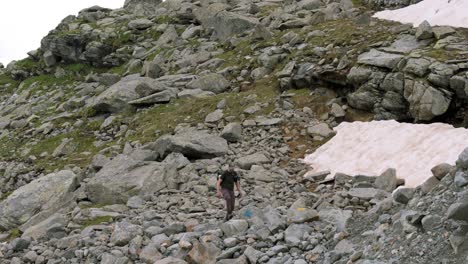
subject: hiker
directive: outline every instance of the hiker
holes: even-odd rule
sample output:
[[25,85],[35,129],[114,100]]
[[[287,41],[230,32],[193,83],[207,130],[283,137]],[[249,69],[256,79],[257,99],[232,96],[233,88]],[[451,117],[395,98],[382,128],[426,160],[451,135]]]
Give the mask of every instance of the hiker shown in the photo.
[[236,171],[229,165],[229,168],[222,173],[222,174],[218,176],[217,185],[217,196],[220,197],[222,196],[226,202],[226,207],[227,213],[225,218],[225,222],[229,220],[233,217],[232,211],[233,212],[235,205],[235,200],[234,185],[236,185],[237,190],[239,194],[238,198],[242,197],[242,193],[240,187],[240,179]]

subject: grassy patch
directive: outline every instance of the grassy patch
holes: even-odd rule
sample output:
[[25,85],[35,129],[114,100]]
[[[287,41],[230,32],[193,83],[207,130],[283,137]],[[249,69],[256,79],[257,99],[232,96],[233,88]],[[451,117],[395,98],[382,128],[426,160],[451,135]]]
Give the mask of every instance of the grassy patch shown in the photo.
[[22,234],[22,232],[18,229],[12,229],[14,230],[10,230],[8,240],[10,241],[21,236]]
[[[64,134],[58,135],[53,137],[42,139],[35,145],[31,147],[31,154],[39,158],[35,162],[36,167],[47,172],[62,168],[69,163],[79,167],[84,167],[88,165],[91,159],[100,149],[93,145],[95,138],[92,129],[88,130],[83,129]],[[58,157],[56,158],[52,156],[53,151],[60,145],[65,138],[72,139],[72,140],[69,144],[74,145],[74,150],[65,157]],[[42,152],[46,152],[50,155],[43,158],[39,157]],[[84,155],[83,152],[88,153],[88,155]]]
[[15,80],[10,76],[6,74],[1,74],[0,77],[0,87],[4,87],[5,88],[0,88],[0,95],[6,94],[10,94],[18,87],[19,83],[20,82]]
[[[155,140],[157,136],[154,132],[159,131],[159,135],[172,132],[175,127],[181,123],[188,123],[193,125],[204,121],[206,115],[215,110],[218,102],[225,98],[227,102],[227,107],[223,112],[225,116],[234,116],[239,118],[245,108],[252,105],[256,102],[261,103],[268,103],[268,106],[259,111],[256,115],[264,115],[270,113],[274,108],[274,98],[278,95],[276,79],[272,78],[262,80],[245,89],[247,90],[237,93],[225,93],[210,97],[195,99],[191,98],[174,100],[170,103],[166,105],[158,105],[137,113],[129,127],[137,132],[131,136],[131,140],[138,140],[143,143]],[[254,102],[246,103],[246,98],[254,94],[257,96]]]
[[98,225],[102,223],[107,222],[108,223],[113,221],[112,217],[110,216],[101,216],[103,217],[98,217],[94,219],[88,220],[82,223],[81,228],[81,229],[85,229],[87,227],[95,225]]
[[0,202],[4,200],[13,193],[12,191],[10,192],[5,193],[2,195],[0,195]]
[[444,49],[431,49],[431,50],[424,53],[423,55],[426,56],[433,58],[440,61],[446,61],[450,60],[459,59],[459,52],[455,51],[448,51]]

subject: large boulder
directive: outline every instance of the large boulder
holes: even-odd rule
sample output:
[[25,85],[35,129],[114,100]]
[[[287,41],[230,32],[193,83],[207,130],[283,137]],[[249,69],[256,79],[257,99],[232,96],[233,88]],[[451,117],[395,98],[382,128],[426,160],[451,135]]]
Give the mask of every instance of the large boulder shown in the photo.
[[111,44],[91,37],[89,35],[76,33],[58,34],[59,33],[53,31],[41,40],[41,49],[47,57],[47,64],[52,67],[51,63],[54,62],[51,58],[59,59],[68,63],[76,63],[83,62],[95,65],[96,66],[102,66],[104,63],[104,58],[111,53],[114,49]]
[[445,113],[448,109],[450,105],[451,101],[451,93],[447,91],[435,88],[427,85],[419,81],[415,81],[407,79],[405,82],[404,96],[409,103],[409,108],[411,116],[417,120],[427,121],[431,120],[435,117],[439,116]]
[[192,81],[187,84],[187,88],[192,89],[199,89],[204,91],[208,91],[216,93],[221,93],[227,90],[230,86],[230,85],[229,81],[224,78],[221,74],[212,73],[200,77]]
[[132,108],[129,103],[142,97],[148,96],[155,93],[164,91],[167,87],[158,82],[150,78],[131,75],[124,78],[107,89],[98,96],[95,99],[92,103],[92,107],[98,112],[111,113],[121,112]]
[[181,155],[176,158],[174,154],[162,162],[157,162],[145,161],[135,156],[119,155],[104,166],[85,186],[85,191],[89,199],[95,203],[105,204],[126,203],[129,198],[135,195],[144,195],[159,191],[165,188],[176,188],[178,185],[178,170],[184,167],[189,161]]
[[214,29],[214,37],[222,41],[226,41],[231,37],[237,34],[243,33],[249,30],[254,28],[260,22],[255,18],[246,16],[226,11],[223,10],[213,14],[213,11],[209,8],[197,9],[195,12],[196,19],[206,28]]
[[164,135],[155,141],[151,148],[158,153],[160,157],[164,157],[173,152],[180,153],[189,158],[210,158],[224,156],[228,151],[228,145],[225,139],[215,135],[210,134],[204,131],[188,130],[175,135]]
[[[10,230],[38,218],[32,218],[40,212],[49,212],[49,215],[61,208],[63,204],[67,201],[70,195],[77,187],[77,177],[72,171],[64,170],[41,177],[21,187],[15,191],[6,199],[0,203],[0,231]],[[45,219],[40,219],[39,222]]]

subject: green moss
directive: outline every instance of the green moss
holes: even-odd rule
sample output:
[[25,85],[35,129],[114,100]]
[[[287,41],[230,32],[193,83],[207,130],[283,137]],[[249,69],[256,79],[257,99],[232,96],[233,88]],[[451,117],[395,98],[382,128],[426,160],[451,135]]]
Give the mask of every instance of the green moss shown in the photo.
[[39,62],[35,61],[30,58],[27,58],[16,62],[15,65],[17,67],[27,71],[31,71],[38,68],[40,64]]
[[457,51],[448,51],[444,49],[431,49],[431,50],[424,53],[423,55],[426,56],[433,58],[440,61],[446,61],[456,59],[458,58],[459,54]]
[[0,195],[0,202],[4,200],[13,193],[12,191],[10,192],[5,193],[2,195]]
[[18,229],[12,229],[14,230],[10,230],[8,240],[10,240],[10,241],[21,236],[22,234],[22,232]]
[[17,150],[21,147],[22,143],[19,137],[13,136],[5,136],[1,138],[0,139],[0,157],[4,160],[12,160],[15,156]]
[[90,226],[102,224],[101,223],[107,222],[108,223],[113,221],[112,217],[110,216],[103,216],[94,219],[88,220],[82,223],[81,228],[82,229],[83,229]]
[[171,16],[166,15],[162,15],[158,17],[154,20],[155,23],[160,24],[175,24],[173,23],[177,22],[175,18]]
[[[15,80],[10,76],[6,74],[0,74],[0,87],[0,94],[10,94],[18,87],[19,83],[19,82]],[[1,88],[1,87],[5,87],[3,88]],[[3,86],[8,86],[6,87]]]
[[[50,173],[56,169],[61,169],[68,164],[73,164],[74,166],[83,167],[87,166],[90,162],[93,156],[101,149],[108,146],[107,144],[97,148],[93,143],[96,141],[93,131],[98,130],[101,123],[100,121],[93,121],[91,122],[85,122],[85,126],[78,128],[71,132],[51,137],[45,137],[39,140],[35,145],[31,146],[31,150],[30,154],[36,156],[37,159],[34,163],[37,169],[43,170]],[[74,151],[66,156],[56,158],[52,156],[53,151],[60,145],[65,138],[71,139],[70,144],[74,146]],[[46,152],[50,155],[46,157],[39,157],[42,152]]]

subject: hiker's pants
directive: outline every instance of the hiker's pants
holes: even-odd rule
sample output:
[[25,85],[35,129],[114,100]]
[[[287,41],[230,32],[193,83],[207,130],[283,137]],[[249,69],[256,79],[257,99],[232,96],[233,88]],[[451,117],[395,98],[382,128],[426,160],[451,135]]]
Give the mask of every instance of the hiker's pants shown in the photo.
[[226,189],[222,188],[221,190],[224,200],[225,198],[226,204],[226,209],[228,214],[230,214],[233,212],[235,204],[235,195],[233,190]]

